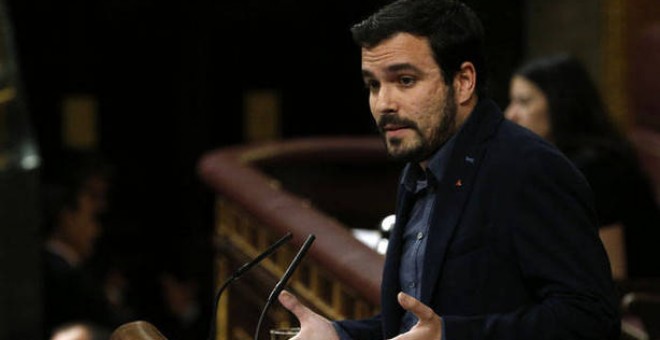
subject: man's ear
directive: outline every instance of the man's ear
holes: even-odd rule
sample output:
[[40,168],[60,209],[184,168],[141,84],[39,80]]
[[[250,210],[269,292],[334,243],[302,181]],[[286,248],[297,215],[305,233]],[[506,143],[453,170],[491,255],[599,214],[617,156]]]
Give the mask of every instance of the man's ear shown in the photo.
[[476,91],[477,73],[474,65],[470,62],[462,62],[460,69],[457,73],[454,78],[454,83],[455,97],[456,101],[459,105],[463,105],[467,103],[476,96]]

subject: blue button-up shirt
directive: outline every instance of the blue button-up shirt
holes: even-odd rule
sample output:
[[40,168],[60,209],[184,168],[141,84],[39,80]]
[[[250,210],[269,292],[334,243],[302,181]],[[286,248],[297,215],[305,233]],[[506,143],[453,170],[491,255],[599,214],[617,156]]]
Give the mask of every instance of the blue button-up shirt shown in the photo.
[[[424,257],[427,243],[430,219],[434,206],[437,205],[436,200],[435,185],[442,180],[448,161],[451,155],[457,134],[455,134],[430,158],[426,172],[416,164],[410,163],[404,170],[402,181],[403,188],[414,194],[415,202],[409,215],[410,217],[403,231],[402,254],[399,277],[402,291],[420,300]],[[411,312],[405,312],[401,324],[401,334],[408,331],[417,323],[417,319]],[[335,321],[333,324],[341,340],[347,340],[352,339]],[[442,339],[446,339],[443,333]]]
[[[415,163],[407,166],[402,177],[403,188],[411,193],[415,201],[409,214],[409,218],[403,231],[402,246],[402,254],[399,275],[401,290],[417,299],[421,298],[421,286],[423,271],[424,255],[426,251],[430,221],[434,206],[438,205],[435,187],[441,181],[446,169],[453,148],[455,137],[452,137],[432,156],[425,171]],[[406,312],[403,317],[401,325],[401,333],[406,332],[417,323],[417,319],[411,312]]]

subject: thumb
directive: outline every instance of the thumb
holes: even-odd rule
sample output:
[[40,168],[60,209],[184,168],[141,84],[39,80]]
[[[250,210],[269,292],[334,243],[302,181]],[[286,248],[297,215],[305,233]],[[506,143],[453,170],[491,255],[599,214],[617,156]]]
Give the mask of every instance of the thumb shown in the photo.
[[399,292],[398,296],[397,296],[399,303],[405,310],[409,311],[417,317],[420,322],[431,321],[435,315],[435,313],[432,309],[413,297],[409,295],[402,292]]
[[285,290],[284,290],[279,294],[278,299],[282,305],[296,316],[299,321],[301,321],[307,317],[311,311],[307,307],[300,303],[296,297],[292,294]]

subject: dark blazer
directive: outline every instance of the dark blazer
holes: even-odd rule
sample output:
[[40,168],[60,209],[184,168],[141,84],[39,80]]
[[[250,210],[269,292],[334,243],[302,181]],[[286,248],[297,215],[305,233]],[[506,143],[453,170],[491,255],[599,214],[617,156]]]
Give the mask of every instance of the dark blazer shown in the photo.
[[113,312],[99,284],[93,278],[89,271],[81,267],[75,267],[70,264],[61,256],[48,250],[43,250],[43,265],[42,269],[43,279],[44,311],[44,333],[49,339],[53,330],[65,324],[73,322],[85,322],[93,324],[101,330],[110,330],[120,325],[123,320]]
[[[492,101],[485,99],[480,101],[458,134],[445,175],[437,187],[436,200],[432,213],[421,290],[421,301],[430,306],[443,318],[445,339],[617,339],[620,330],[616,291],[605,252],[598,237],[592,194],[583,176],[556,148],[531,132],[503,119],[502,113]],[[391,235],[384,268],[381,292],[381,314],[372,319],[337,323],[355,339],[391,338],[398,334],[403,311],[395,297],[400,290],[399,271],[403,230],[413,200],[400,188],[396,210],[397,222]]]

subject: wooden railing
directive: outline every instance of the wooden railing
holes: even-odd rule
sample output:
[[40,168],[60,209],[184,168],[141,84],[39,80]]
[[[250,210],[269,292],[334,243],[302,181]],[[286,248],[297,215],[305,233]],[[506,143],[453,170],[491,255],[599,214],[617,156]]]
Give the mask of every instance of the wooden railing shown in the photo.
[[[290,247],[279,251],[229,288],[219,303],[217,339],[250,339],[261,309],[269,292],[288,265],[296,251],[309,234],[316,234],[316,240],[303,262],[290,282],[289,288],[313,309],[331,319],[360,318],[371,316],[378,311],[383,257],[353,237],[350,231],[351,227],[375,226],[380,218],[393,211],[398,166],[387,160],[382,143],[373,137],[353,137],[349,138],[325,138],[293,140],[253,146],[238,146],[214,151],[204,156],[199,163],[199,173],[204,182],[217,193],[216,228],[216,284],[221,283],[238,267],[258,254],[287,232],[292,232],[294,236]],[[295,322],[287,311],[275,305],[268,316],[268,324],[261,329],[291,324]],[[375,221],[370,222],[356,217],[361,212]]]

